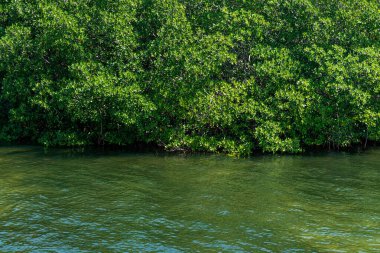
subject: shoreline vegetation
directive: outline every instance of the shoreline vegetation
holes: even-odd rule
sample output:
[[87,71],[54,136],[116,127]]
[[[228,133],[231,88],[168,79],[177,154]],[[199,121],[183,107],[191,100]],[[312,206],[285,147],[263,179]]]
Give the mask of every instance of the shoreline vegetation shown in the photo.
[[304,156],[334,153],[358,154],[380,148],[379,147],[380,142],[369,142],[366,147],[360,143],[334,149],[324,146],[308,146],[303,149],[302,152],[264,152],[261,150],[254,150],[248,154],[244,154],[223,152],[203,150],[194,150],[190,148],[177,148],[169,149],[164,146],[160,146],[156,144],[136,143],[120,145],[116,144],[109,144],[99,145],[95,144],[83,145],[58,145],[52,146],[44,145],[34,142],[10,143],[4,143],[0,143],[0,147],[7,148],[41,148],[43,151],[48,153],[63,150],[72,153],[78,153],[91,154],[98,153],[102,154],[110,152],[118,152],[165,155],[191,155],[217,155],[228,156],[238,158],[250,158],[270,155]]
[[63,1],[31,0],[7,0],[0,2],[0,143],[32,143],[50,147],[105,146],[153,147],[169,151],[216,152],[245,156],[255,153],[301,153],[311,149],[339,150],[359,147],[365,148],[380,142],[380,6],[377,0],[350,1],[336,0],[254,0],[250,1],[198,0],[189,1],[181,0],[71,0]]

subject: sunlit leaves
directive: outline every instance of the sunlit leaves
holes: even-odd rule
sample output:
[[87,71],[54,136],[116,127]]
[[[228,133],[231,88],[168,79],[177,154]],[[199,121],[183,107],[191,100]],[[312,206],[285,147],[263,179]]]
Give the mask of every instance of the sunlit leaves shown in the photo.
[[247,155],[260,150],[267,152],[299,152],[310,146],[321,146],[337,148],[380,140],[380,14],[378,2],[374,0],[354,1],[270,0],[237,1],[212,0],[109,0],[71,0],[59,1],[33,0],[27,1],[7,0],[0,3],[0,141],[38,142],[47,145],[124,144],[139,142],[157,144],[173,150],[186,149],[201,151],[224,152]]

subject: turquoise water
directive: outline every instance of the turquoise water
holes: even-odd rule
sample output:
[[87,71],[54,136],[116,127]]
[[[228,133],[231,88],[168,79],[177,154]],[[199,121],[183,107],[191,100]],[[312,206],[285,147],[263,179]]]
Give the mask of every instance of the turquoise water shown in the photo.
[[380,149],[373,149],[363,153],[333,153],[302,156],[262,156],[249,159],[236,159],[223,156],[186,155],[167,155],[148,153],[107,152],[103,151],[77,152],[70,150],[46,150],[33,147],[2,147],[0,151],[0,252],[380,252]]

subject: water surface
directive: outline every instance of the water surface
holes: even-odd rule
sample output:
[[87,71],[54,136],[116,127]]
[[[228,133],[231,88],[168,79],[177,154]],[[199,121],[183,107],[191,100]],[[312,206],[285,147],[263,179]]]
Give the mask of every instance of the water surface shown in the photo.
[[335,153],[300,156],[265,156],[248,159],[237,159],[220,156],[194,155],[190,156],[116,152],[74,152],[70,150],[46,150],[33,147],[1,147],[0,152],[0,252],[380,252],[380,148],[357,154]]

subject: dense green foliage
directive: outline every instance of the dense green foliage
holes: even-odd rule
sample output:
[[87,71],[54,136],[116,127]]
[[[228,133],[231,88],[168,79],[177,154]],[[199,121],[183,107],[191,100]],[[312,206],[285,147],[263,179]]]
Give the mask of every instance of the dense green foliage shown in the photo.
[[180,0],[1,0],[0,9],[0,142],[36,142],[46,145],[63,145],[152,143],[164,146],[168,149],[185,149],[242,154],[249,154],[256,150],[268,152],[301,152],[306,146],[345,147],[357,143],[380,140],[380,6],[377,0],[194,0],[190,1]]

